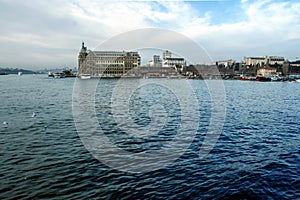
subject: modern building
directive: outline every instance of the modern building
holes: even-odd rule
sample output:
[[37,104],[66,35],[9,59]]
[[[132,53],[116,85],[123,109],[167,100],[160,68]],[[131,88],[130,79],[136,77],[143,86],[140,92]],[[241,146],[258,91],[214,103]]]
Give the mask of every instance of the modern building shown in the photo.
[[172,57],[172,53],[171,52],[167,50],[168,51],[163,52],[163,54],[162,67],[166,67],[173,68],[180,72],[182,72],[183,68],[186,66],[186,62],[184,58],[176,57],[178,58]]
[[161,60],[159,55],[154,55],[153,57],[153,61],[155,65],[157,65],[161,64]]
[[141,59],[140,55],[136,52],[116,51],[95,51],[87,50],[87,47],[84,46],[84,43],[82,43],[82,47],[79,54],[78,59],[78,75],[84,74],[88,74],[92,77],[120,77],[126,75],[133,75],[137,70],[136,69],[140,67]]
[[153,60],[149,61],[149,66],[152,67],[161,67],[162,66],[162,62],[159,55],[154,55],[153,58]]
[[245,57],[244,60],[246,65],[248,66],[253,65],[251,66],[257,65],[262,66],[269,65],[273,65],[277,64],[279,65],[283,65],[285,61],[284,57],[280,56],[262,56],[260,57]]
[[170,51],[166,50],[167,51],[164,51],[162,55],[163,59],[161,60],[159,55],[155,55],[153,56],[153,60],[150,60],[148,64],[149,67],[156,67],[156,72],[159,68],[160,69],[164,71],[169,71],[163,68],[167,68],[174,69],[178,72],[182,72],[184,67],[186,66],[186,62],[184,58],[176,57],[172,57],[172,53]]

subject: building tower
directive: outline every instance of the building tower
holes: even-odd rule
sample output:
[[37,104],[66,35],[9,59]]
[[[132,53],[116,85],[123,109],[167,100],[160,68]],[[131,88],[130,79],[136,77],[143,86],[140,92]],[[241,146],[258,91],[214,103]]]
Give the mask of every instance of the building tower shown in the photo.
[[167,50],[163,52],[163,59],[171,58],[172,57],[172,53],[169,51]]
[[160,64],[161,60],[160,61],[160,56],[158,55],[154,55],[153,57],[153,61],[155,66]]
[[84,62],[86,58],[88,53],[87,52],[87,47],[84,46],[84,42],[82,42],[82,46],[80,52],[79,51],[78,62],[78,74],[81,74],[83,70],[82,67]]

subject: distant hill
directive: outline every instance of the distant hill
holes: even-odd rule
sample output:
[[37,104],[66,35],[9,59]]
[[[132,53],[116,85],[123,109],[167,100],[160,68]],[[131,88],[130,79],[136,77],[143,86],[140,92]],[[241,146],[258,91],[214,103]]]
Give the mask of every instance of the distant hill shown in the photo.
[[22,72],[22,74],[35,74],[36,72],[29,70],[14,68],[0,68],[0,74],[18,74],[18,72]]

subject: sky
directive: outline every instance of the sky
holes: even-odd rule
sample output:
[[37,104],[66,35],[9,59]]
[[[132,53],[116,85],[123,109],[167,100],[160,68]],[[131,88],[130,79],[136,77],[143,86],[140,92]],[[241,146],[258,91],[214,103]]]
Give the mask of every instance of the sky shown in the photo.
[[191,39],[204,48],[213,61],[232,59],[239,61],[243,60],[245,56],[255,56],[274,55],[283,56],[287,59],[292,61],[300,58],[299,52],[300,40],[300,1],[268,0],[247,0],[235,1],[231,0],[205,1],[152,1],[96,0],[53,0],[49,1],[41,0],[0,0],[0,67],[14,67],[28,69],[60,68],[65,67],[73,68],[77,66],[77,57],[81,47],[81,42],[84,41],[87,47],[92,50],[102,43],[119,34],[129,31],[146,28],[159,28],[177,32]]

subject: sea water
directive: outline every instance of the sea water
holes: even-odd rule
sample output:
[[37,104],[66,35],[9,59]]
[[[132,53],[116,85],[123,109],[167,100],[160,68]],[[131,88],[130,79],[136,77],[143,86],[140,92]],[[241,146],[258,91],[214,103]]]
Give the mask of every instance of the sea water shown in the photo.
[[[300,84],[289,82],[262,82],[223,81],[224,88],[223,105],[225,109],[220,131],[216,143],[204,158],[199,157],[199,151],[209,129],[214,110],[213,95],[208,86],[212,82],[221,80],[204,80],[152,79],[155,84],[140,84],[144,81],[128,78],[121,87],[125,94],[133,86],[139,85],[128,99],[124,99],[118,103],[114,103],[114,90],[118,85],[118,79],[80,80],[72,78],[58,79],[49,78],[44,75],[0,76],[0,161],[0,199],[7,199],[144,199],[300,199],[300,135]],[[111,143],[133,155],[145,152],[155,152],[171,143],[178,133],[183,123],[197,123],[196,130],[191,128],[192,134],[186,149],[173,162],[158,159],[155,165],[158,169],[136,172],[126,171],[127,167],[118,169],[114,168],[115,157],[102,155],[108,163],[101,162],[102,157],[91,151],[80,133],[74,110],[74,86],[79,80],[81,84],[97,83],[93,94],[82,95],[82,99],[93,97],[95,115],[98,122],[97,126]],[[152,127],[151,132],[144,133],[146,128],[132,136],[126,123],[119,123],[123,115],[122,111],[127,112],[126,117],[139,127]],[[172,91],[171,85],[179,85],[187,83],[191,86],[191,98],[196,98],[198,104],[193,106],[189,101],[183,102],[179,96],[186,96],[186,87],[177,87],[176,91]],[[181,118],[184,109],[190,114],[187,121]],[[86,132],[92,132],[95,127],[86,127]],[[80,122],[89,121],[88,113]],[[158,130],[153,121],[158,124],[162,124]],[[164,84],[167,80],[170,86]]]

